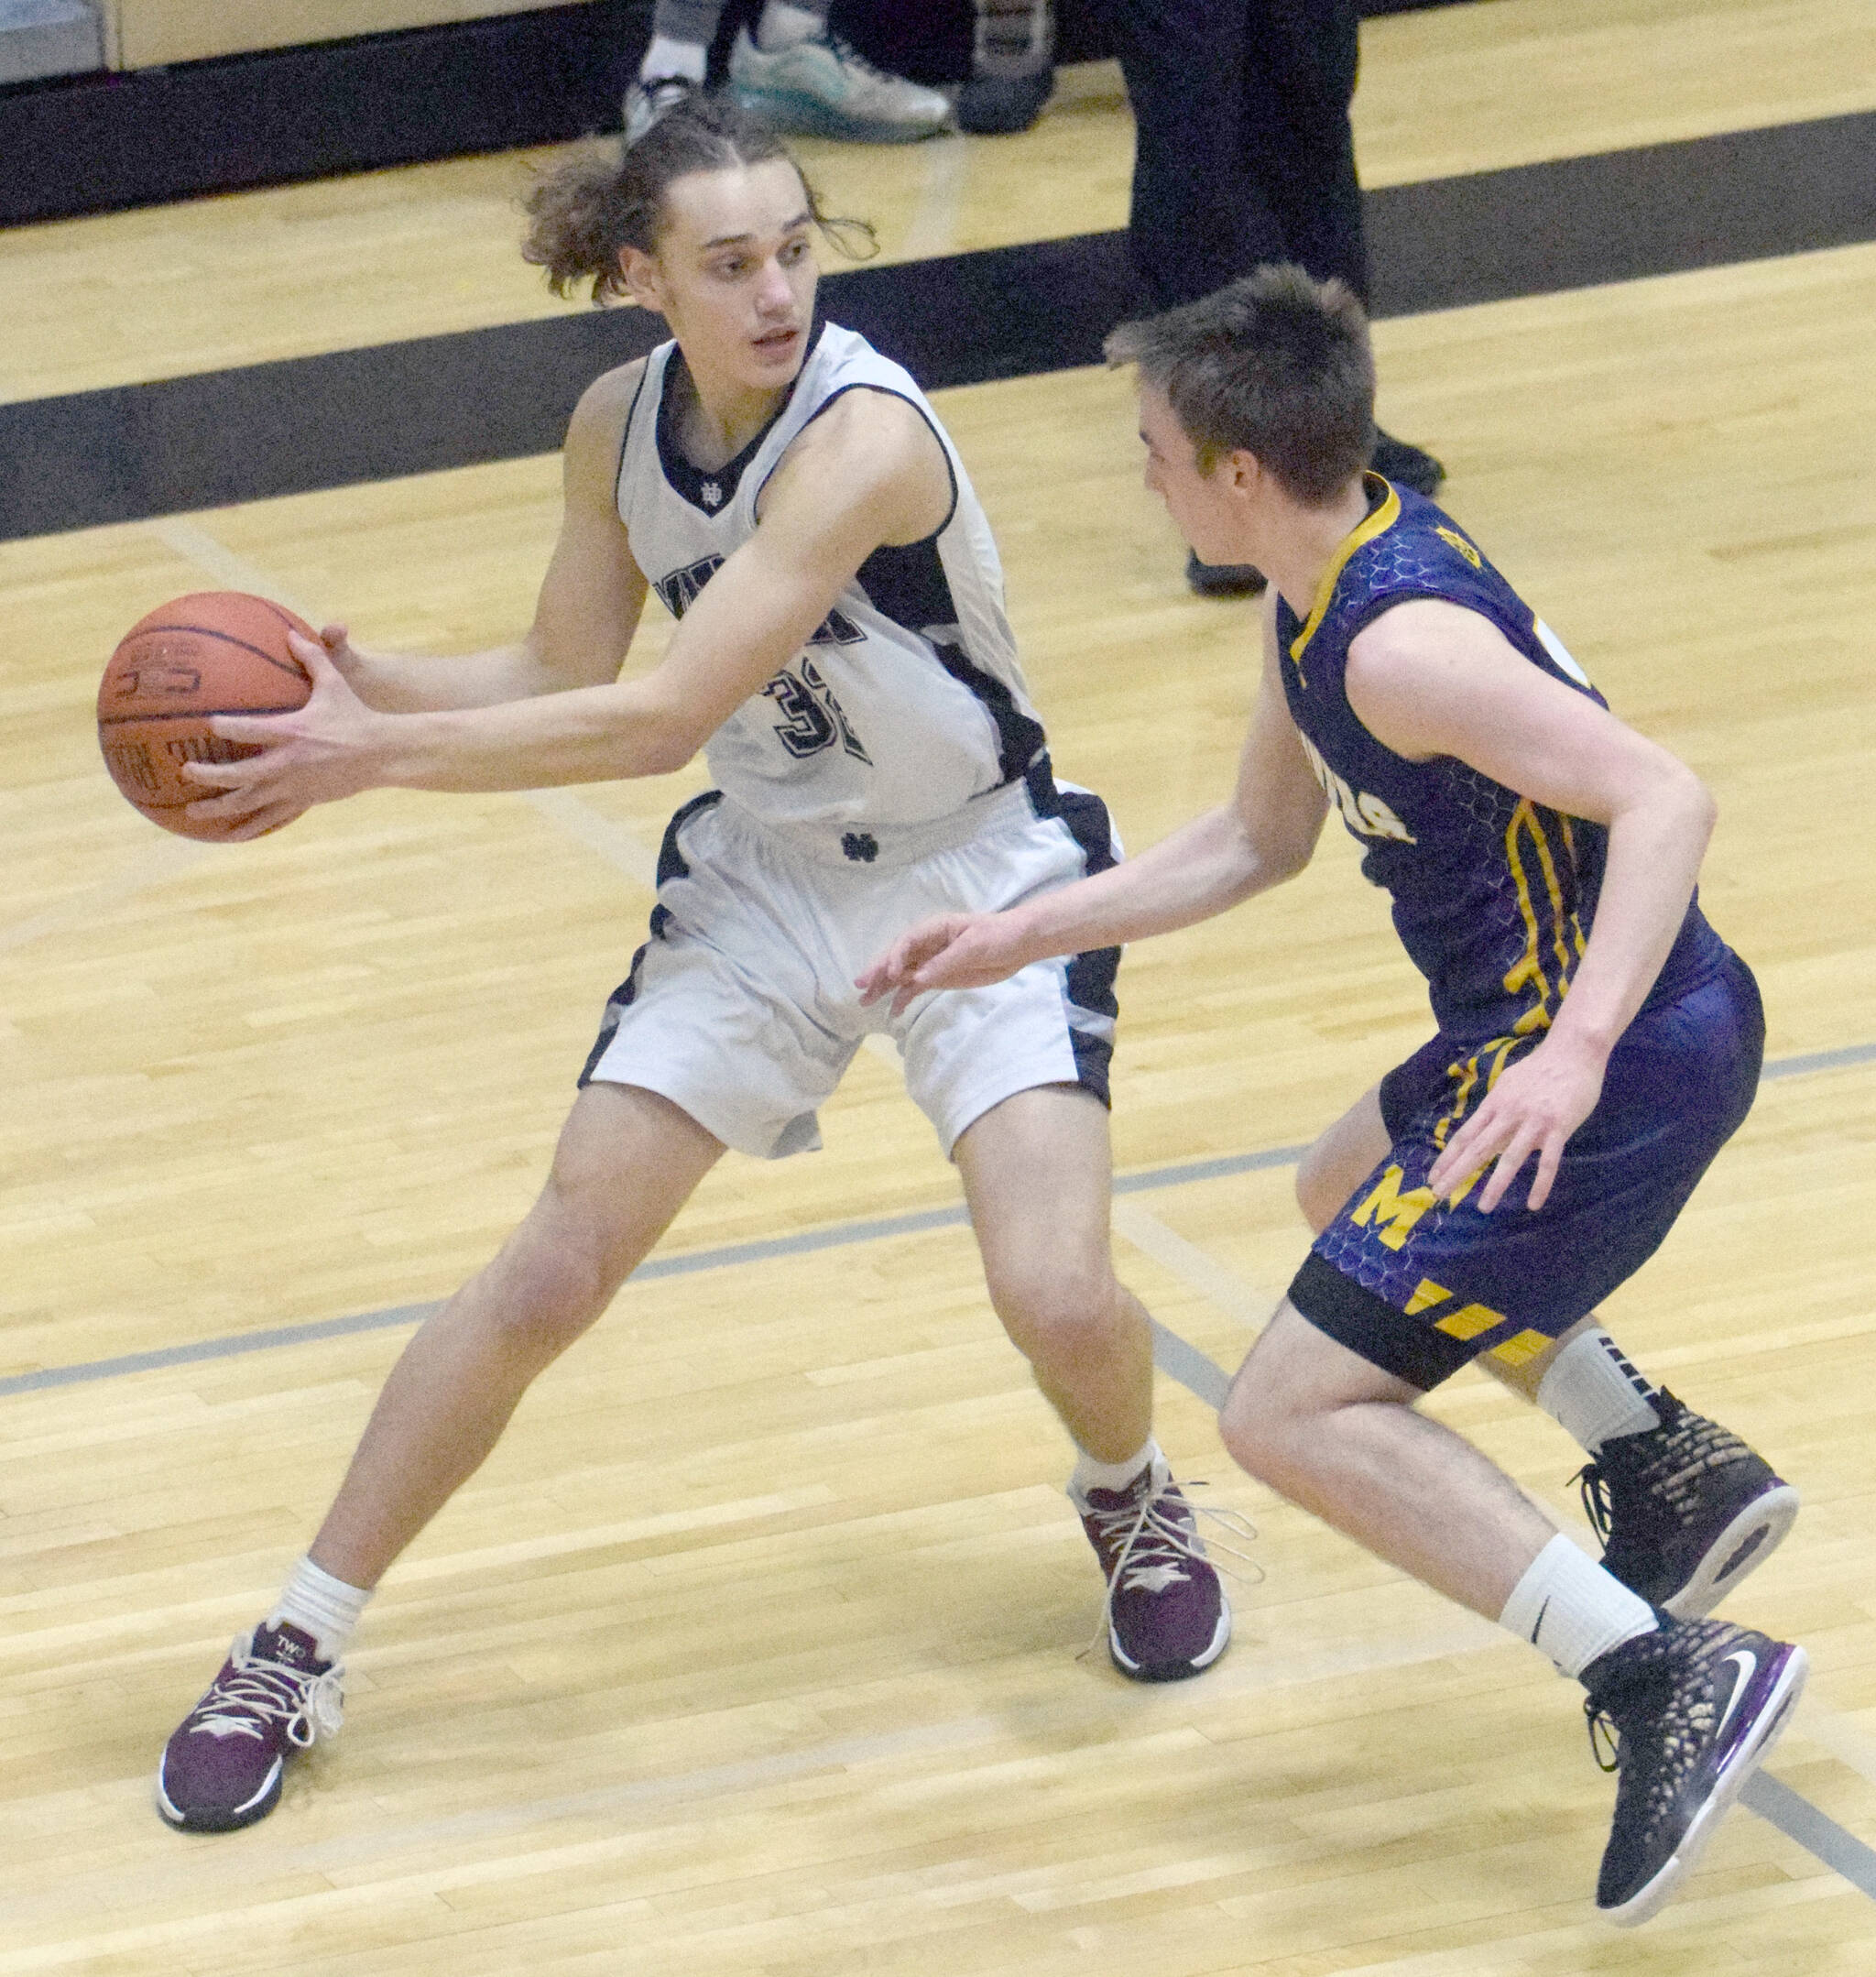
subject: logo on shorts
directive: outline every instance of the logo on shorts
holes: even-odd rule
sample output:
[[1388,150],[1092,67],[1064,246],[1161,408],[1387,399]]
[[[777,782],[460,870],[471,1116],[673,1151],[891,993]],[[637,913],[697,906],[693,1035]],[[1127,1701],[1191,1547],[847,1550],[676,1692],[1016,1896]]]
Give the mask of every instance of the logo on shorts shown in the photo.
[[1404,1246],[1419,1219],[1438,1202],[1432,1190],[1424,1186],[1402,1190],[1403,1169],[1391,1163],[1371,1193],[1350,1211],[1350,1220],[1364,1229],[1373,1224],[1381,1244],[1396,1251]]
[[845,832],[841,840],[841,847],[845,856],[851,861],[871,863],[877,858],[879,847],[876,839],[869,832]]

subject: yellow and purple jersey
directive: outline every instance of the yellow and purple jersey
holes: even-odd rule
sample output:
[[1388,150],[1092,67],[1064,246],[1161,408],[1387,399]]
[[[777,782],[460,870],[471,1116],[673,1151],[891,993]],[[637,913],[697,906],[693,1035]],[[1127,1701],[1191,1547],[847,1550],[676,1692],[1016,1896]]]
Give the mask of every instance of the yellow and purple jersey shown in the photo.
[[[1384,747],[1359,721],[1346,698],[1345,672],[1350,641],[1388,607],[1415,598],[1437,599],[1478,613],[1536,668],[1605,705],[1568,652],[1451,518],[1432,502],[1369,475],[1369,514],[1343,541],[1303,621],[1279,596],[1275,614],[1287,704],[1318,777],[1347,829],[1364,846],[1363,874],[1391,895],[1394,924],[1410,956],[1426,978],[1440,1030],[1456,1039],[1531,1039],[1548,1027],[1575,974],[1591,927],[1603,871],[1607,831],[1599,825],[1539,804],[1451,757],[1414,762]],[[1644,1006],[1674,999],[1716,968],[1726,950],[1692,902],[1678,939]]]

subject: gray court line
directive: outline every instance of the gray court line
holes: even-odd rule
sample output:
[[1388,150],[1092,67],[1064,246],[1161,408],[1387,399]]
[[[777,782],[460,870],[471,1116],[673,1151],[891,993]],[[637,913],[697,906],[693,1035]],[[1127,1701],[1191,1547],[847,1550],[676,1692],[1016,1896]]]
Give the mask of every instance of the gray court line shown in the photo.
[[1153,1358],[1156,1367],[1215,1409],[1221,1409],[1232,1382],[1223,1368],[1198,1349],[1157,1321],[1150,1319],[1153,1337]]
[[1819,1072],[1841,1069],[1876,1061],[1876,1043],[1865,1043],[1832,1051],[1793,1056],[1767,1063],[1761,1071],[1761,1082]]
[[[416,1324],[437,1306],[420,1304],[216,1338],[110,1359],[46,1369],[0,1379],[0,1396],[99,1382],[129,1374]],[[962,1204],[903,1216],[855,1220],[794,1234],[647,1260],[633,1274],[633,1282],[649,1282],[963,1225],[968,1218]],[[1293,1165],[1306,1149],[1289,1145],[1245,1154],[1176,1163],[1115,1177],[1112,1191],[1121,1196]],[[1876,1043],[1772,1061],[1762,1071],[1765,1080],[1850,1067],[1876,1060]]]
[[1762,1770],[1751,1776],[1741,1792],[1739,1801],[1872,1899],[1876,1899],[1876,1852],[1783,1782]]

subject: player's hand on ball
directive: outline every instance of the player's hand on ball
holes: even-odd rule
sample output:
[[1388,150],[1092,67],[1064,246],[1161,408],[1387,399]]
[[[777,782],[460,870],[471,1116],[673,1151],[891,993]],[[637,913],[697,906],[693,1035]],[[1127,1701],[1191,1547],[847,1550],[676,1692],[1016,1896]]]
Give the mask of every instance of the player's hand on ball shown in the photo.
[[920,995],[934,989],[984,987],[1015,973],[1032,957],[1024,951],[1013,914],[1006,912],[971,914],[956,913],[935,916],[914,926],[856,979],[864,1001],[870,1003],[892,993],[892,1014],[899,1015]]
[[191,763],[184,772],[190,780],[219,792],[189,806],[191,817],[224,823],[230,838],[257,837],[282,825],[312,806],[358,793],[377,782],[386,717],[366,707],[345,678],[344,665],[357,661],[343,625],[327,626],[317,641],[291,632],[288,643],[312,680],[312,689],[305,706],[294,713],[266,716],[216,715],[210,726],[219,738],[257,747],[262,752],[229,764]]
[[1429,1172],[1427,1183],[1436,1196],[1445,1196],[1463,1186],[1489,1163],[1497,1161],[1477,1202],[1481,1212],[1492,1212],[1533,1152],[1539,1162],[1525,1204],[1532,1212],[1541,1208],[1549,1196],[1566,1141],[1593,1110],[1600,1097],[1607,1055],[1553,1032],[1530,1055],[1504,1070],[1478,1110],[1456,1133]]

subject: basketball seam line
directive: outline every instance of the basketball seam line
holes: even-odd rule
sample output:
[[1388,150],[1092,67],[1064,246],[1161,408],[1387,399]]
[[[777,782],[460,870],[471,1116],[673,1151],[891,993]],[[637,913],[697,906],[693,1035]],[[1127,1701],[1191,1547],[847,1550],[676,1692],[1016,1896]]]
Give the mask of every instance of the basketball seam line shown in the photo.
[[[224,640],[253,654],[277,669],[303,680],[310,679],[297,661],[288,665],[260,648],[222,628],[187,624],[164,624],[141,626],[125,639],[125,645],[134,638],[140,639],[162,632],[186,632]],[[283,618],[281,623],[289,629],[298,628]]]
[[191,708],[173,711],[98,715],[98,726],[132,725],[153,721],[187,720],[202,720],[221,715],[240,716],[267,716],[302,711],[304,702],[279,706]]

